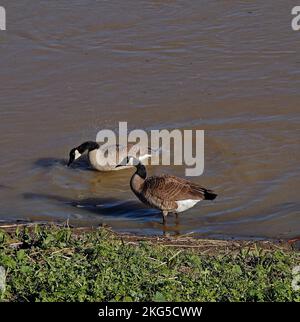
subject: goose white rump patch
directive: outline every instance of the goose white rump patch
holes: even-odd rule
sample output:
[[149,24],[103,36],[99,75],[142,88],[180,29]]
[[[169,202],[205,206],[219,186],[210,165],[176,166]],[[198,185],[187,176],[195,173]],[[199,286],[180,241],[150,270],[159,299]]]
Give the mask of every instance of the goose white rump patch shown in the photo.
[[182,212],[192,207],[200,201],[202,200],[186,199],[188,200],[184,200],[176,201],[176,202],[178,206],[176,210],[178,212]]

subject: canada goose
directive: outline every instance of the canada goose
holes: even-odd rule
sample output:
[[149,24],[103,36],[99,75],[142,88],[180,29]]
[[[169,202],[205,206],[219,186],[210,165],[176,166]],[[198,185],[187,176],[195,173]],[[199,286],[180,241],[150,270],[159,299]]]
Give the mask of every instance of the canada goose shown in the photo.
[[74,148],[70,151],[69,156],[68,166],[70,166],[76,159],[80,158],[82,154],[88,151],[88,155],[91,166],[95,169],[99,171],[107,171],[120,170],[126,168],[127,166],[116,167],[116,160],[122,160],[127,156],[129,151],[134,154],[140,152],[139,160],[142,161],[150,157],[153,151],[149,147],[140,145],[128,144],[127,146],[117,145],[113,145],[107,146],[102,148],[97,142],[87,141],[78,146]]
[[218,195],[211,190],[206,189],[199,185],[185,179],[170,175],[153,176],[147,178],[147,174],[145,166],[138,160],[132,157],[127,157],[117,166],[123,166],[130,163],[136,167],[136,171],[131,178],[130,182],[130,186],[135,195],[144,203],[152,207],[162,211],[164,225],[168,214],[170,212],[177,214],[186,210],[192,207],[202,200],[214,200]]

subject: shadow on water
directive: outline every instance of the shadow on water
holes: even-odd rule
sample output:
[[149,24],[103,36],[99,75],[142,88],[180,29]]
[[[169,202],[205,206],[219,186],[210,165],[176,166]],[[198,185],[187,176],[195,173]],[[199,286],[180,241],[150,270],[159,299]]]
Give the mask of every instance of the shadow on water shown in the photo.
[[0,184],[0,189],[12,189],[12,188],[6,185]]
[[65,166],[67,165],[67,161],[66,159],[48,158],[39,158],[41,159],[37,159],[34,163],[34,166],[41,168],[50,168],[59,165]]
[[[68,160],[66,159],[62,159],[54,158],[48,157],[50,158],[42,158],[38,159],[34,162],[34,166],[40,168],[48,169],[57,166],[67,166]],[[90,167],[89,163],[88,158],[85,154],[84,156],[74,162],[70,165],[70,168],[91,171],[95,171]]]
[[65,197],[55,195],[32,193],[24,193],[23,196],[26,199],[42,199],[53,200],[73,207],[79,209],[100,215],[105,216],[113,216],[111,217],[121,216],[131,218],[137,218],[137,219],[146,217],[150,216],[160,217],[160,213],[152,209],[146,209],[143,205],[137,201],[125,201],[114,198],[95,198],[73,199]]
[[50,200],[65,204],[80,210],[102,216],[113,217],[111,218],[121,217],[133,220],[139,220],[144,222],[148,222],[151,226],[160,227],[164,235],[170,233],[177,235],[180,235],[181,226],[178,219],[175,220],[175,225],[167,224],[165,227],[162,223],[162,217],[160,211],[147,207],[138,201],[128,200],[126,201],[114,198],[93,198],[75,199],[54,195],[34,193],[24,193],[23,196],[25,199]]

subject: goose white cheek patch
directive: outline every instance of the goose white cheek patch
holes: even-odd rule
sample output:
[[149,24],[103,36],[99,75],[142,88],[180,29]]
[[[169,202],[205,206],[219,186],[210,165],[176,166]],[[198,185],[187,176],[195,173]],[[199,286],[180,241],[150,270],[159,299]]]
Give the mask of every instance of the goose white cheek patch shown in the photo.
[[75,150],[75,160],[79,158],[81,155],[78,150]]

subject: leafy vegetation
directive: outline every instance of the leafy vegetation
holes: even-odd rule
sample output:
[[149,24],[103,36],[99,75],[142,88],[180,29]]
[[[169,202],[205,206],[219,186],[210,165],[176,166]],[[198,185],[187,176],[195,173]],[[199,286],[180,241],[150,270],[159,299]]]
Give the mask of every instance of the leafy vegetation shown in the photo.
[[241,248],[234,252],[203,254],[197,249],[188,249],[146,242],[130,243],[103,228],[99,230],[76,234],[70,228],[46,227],[36,226],[33,230],[26,229],[12,233],[0,232],[0,265],[6,269],[6,291],[1,295],[3,301],[300,301],[300,292],[293,291],[291,284],[292,278],[292,268],[299,263],[299,253],[279,249],[275,250]]

